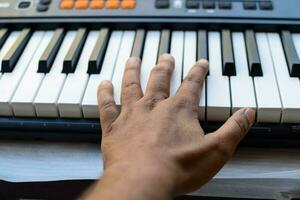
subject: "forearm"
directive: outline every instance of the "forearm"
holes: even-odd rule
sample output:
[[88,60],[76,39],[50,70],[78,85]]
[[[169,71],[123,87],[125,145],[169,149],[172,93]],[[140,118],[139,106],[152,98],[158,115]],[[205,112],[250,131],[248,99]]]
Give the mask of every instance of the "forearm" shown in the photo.
[[125,200],[154,200],[152,199],[161,200],[171,200],[173,196],[172,191],[169,186],[168,180],[159,180],[156,178],[154,179],[151,173],[147,174],[141,174],[137,171],[128,171],[129,168],[125,169],[120,168],[119,170],[107,170],[101,180],[97,182],[95,186],[87,193],[84,199],[87,200],[105,199],[108,200],[116,200],[121,198]]

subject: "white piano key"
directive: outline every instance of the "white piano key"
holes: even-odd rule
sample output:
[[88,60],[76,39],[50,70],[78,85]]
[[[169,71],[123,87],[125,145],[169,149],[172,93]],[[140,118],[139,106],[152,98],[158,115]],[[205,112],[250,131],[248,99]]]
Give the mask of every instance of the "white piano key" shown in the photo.
[[256,33],[256,40],[257,42],[259,55],[260,57],[263,74],[261,77],[257,76],[253,77],[257,103],[257,122],[274,123],[279,123],[281,118],[281,102],[279,93],[273,68],[272,58],[269,50],[268,43],[267,35],[264,33]]
[[97,89],[100,82],[104,80],[111,80],[113,75],[116,59],[118,55],[119,50],[122,39],[123,33],[122,31],[113,31],[110,37],[108,45],[103,63],[100,74],[93,74],[90,76],[82,102],[82,106],[84,118],[99,118],[98,106],[97,99]]
[[87,73],[89,58],[93,50],[99,35],[99,31],[91,31],[88,36],[83,48],[81,55],[74,73],[68,74],[64,85],[62,91],[58,100],[58,105],[60,117],[71,118],[82,118],[82,112],[81,101],[83,97],[85,91],[89,76],[89,74]]
[[209,32],[208,35],[209,60],[210,62],[209,74],[207,77],[207,121],[225,121],[230,115],[231,106],[230,97],[230,91],[229,78],[222,75],[222,68],[221,45],[220,32]]
[[59,117],[57,106],[57,101],[62,88],[65,81],[66,75],[65,73],[62,73],[63,64],[64,58],[68,51],[76,35],[76,31],[69,31],[66,35],[64,39],[60,49],[58,53],[51,69],[49,73],[47,73],[43,80],[38,92],[35,98],[34,102],[36,113],[38,117]]
[[247,59],[245,42],[243,32],[233,32],[232,35],[233,50],[235,63],[236,67],[236,76],[231,76],[230,79],[232,109],[232,113],[236,112],[238,109],[246,107],[256,109],[256,102],[254,90],[253,79],[249,76]]
[[13,71],[9,73],[4,73],[1,78],[0,81],[0,115],[8,116],[12,116],[13,115],[13,111],[10,102],[21,79],[25,72],[41,41],[43,37],[45,32],[41,31],[36,31],[31,37],[19,59]]
[[42,54],[46,48],[51,39],[53,35],[53,31],[47,31],[43,37],[38,48],[27,69],[19,84],[19,85],[11,101],[11,103],[13,110],[15,116],[28,117],[32,117],[36,116],[35,110],[34,108],[33,101],[43,79],[45,74],[43,73],[37,73],[38,68],[39,60]]
[[158,53],[159,46],[160,40],[160,32],[158,31],[148,31],[147,34],[145,42],[143,54],[142,58],[141,69],[141,73],[140,78],[142,91],[145,93],[148,81],[152,68],[156,65]]
[[282,123],[300,123],[300,91],[300,85],[299,78],[294,77],[290,77],[281,40],[279,33],[268,33],[269,46],[273,61],[273,66],[275,70],[278,86],[281,98],[283,110],[282,108],[282,120],[281,118]]
[[[10,87],[14,85],[11,81],[3,81],[2,78],[2,74],[0,71],[0,93],[1,91],[0,100],[0,116],[11,116],[13,115],[12,110],[9,104],[10,97],[12,92],[14,92],[14,90],[12,91]],[[20,31],[13,31],[8,37],[2,47],[0,51],[0,70],[1,68],[2,60],[5,54],[6,54],[17,39],[20,33]],[[13,74],[11,73],[5,73],[6,75],[9,74]],[[8,101],[6,97],[6,96],[9,96]],[[5,77],[4,80],[6,79]]]
[[135,32],[133,31],[124,31],[123,37],[121,43],[120,48],[115,66],[114,74],[113,75],[112,82],[114,86],[114,98],[117,105],[121,105],[121,90],[122,80],[126,63],[126,62],[130,56],[130,55],[133,45],[135,37]]
[[182,81],[182,75],[184,47],[184,32],[182,31],[174,31],[172,32],[171,41],[170,54],[174,57],[175,61],[175,66],[171,80],[170,91],[170,96],[175,96],[178,89],[179,88]]
[[[197,58],[196,59],[197,49],[197,33],[194,31],[187,31],[185,32],[184,41],[184,51],[183,70],[183,78],[187,75],[190,70],[195,63]],[[199,119],[201,120],[205,120],[205,103],[206,105],[205,98],[205,85],[204,83],[200,97],[199,108],[200,106],[199,115]]]
[[[11,84],[10,82],[2,84],[3,83],[2,78],[2,74],[0,71],[0,89],[1,93],[0,100],[0,116],[12,116],[13,114],[9,104],[9,101],[3,101],[6,103],[1,103],[4,96],[11,92],[10,88]],[[20,33],[20,31],[13,31],[8,37],[2,47],[0,51],[0,70],[1,68],[2,60],[4,56],[9,50],[10,48],[14,43],[17,39]],[[10,73],[9,73],[7,74],[12,74]]]

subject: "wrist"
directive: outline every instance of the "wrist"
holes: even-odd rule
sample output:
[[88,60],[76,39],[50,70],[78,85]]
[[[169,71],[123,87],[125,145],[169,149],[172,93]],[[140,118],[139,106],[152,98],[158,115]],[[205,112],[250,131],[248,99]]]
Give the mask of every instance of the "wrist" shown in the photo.
[[[164,172],[160,167],[151,165],[150,166],[145,163],[139,166],[136,162],[134,165],[129,162],[124,164],[113,165],[106,169],[102,178],[99,184],[100,184],[103,189],[103,185],[108,185],[113,192],[117,195],[122,195],[122,199],[145,199],[143,200],[151,199],[164,200],[168,199],[172,199],[174,195],[174,186],[175,180],[170,179],[173,177],[168,175],[169,172]],[[109,197],[106,199],[110,199]]]

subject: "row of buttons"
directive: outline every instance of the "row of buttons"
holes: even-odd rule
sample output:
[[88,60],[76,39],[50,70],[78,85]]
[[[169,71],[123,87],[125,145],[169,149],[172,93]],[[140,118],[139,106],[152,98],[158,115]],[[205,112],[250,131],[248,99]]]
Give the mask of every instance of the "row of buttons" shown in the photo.
[[[259,1],[258,3],[261,10],[271,10],[273,9],[273,5],[271,1],[266,0],[264,1]],[[252,1],[248,0],[246,0],[243,4],[244,9],[249,10],[256,10],[257,8],[257,2]]]
[[111,9],[117,9],[121,7],[123,9],[134,9],[136,6],[136,0],[121,0],[123,1],[115,0],[105,0],[107,1],[101,0],[62,0],[60,4],[60,9],[65,9],[63,10],[70,9],[74,9],[72,8],[79,9],[89,9],[87,8],[96,9],[100,9],[104,8]]
[[[262,10],[272,10],[273,6],[272,1],[268,0],[258,1],[258,2],[250,0],[244,0],[243,5],[244,9],[249,10],[253,10],[257,9],[257,3],[259,4],[259,8]],[[155,3],[155,7],[159,9],[166,9],[170,7],[170,0],[156,0]],[[196,9],[200,8],[200,0],[186,0],[186,8],[191,9]],[[216,1],[212,0],[201,0],[203,9],[214,9],[216,6]],[[232,1],[230,0],[219,0],[218,3],[218,7],[221,9],[231,9],[232,7]]]
[[[36,10],[39,12],[43,12],[47,11],[51,2],[51,0],[39,0],[37,4]],[[32,2],[33,1],[21,1],[20,3],[19,1],[18,8],[21,9],[27,9],[31,6]]]
[[[186,8],[191,9],[196,9],[200,7],[200,1],[198,0],[187,0],[186,3]],[[218,4],[220,9],[230,9],[232,8],[232,4],[231,1],[221,0]],[[215,6],[215,2],[210,0],[203,0],[202,3],[203,8],[206,9],[214,9],[216,5]]]

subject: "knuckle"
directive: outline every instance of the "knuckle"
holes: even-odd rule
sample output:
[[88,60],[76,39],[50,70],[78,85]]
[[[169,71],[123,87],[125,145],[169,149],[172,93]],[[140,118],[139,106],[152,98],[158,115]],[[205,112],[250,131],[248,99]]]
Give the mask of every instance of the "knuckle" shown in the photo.
[[199,107],[198,106],[193,104],[187,100],[185,99],[178,99],[180,100],[175,100],[174,102],[176,110],[187,110],[189,114],[189,115],[193,117],[193,116],[198,118],[199,111]]
[[112,101],[107,101],[102,103],[100,106],[100,115],[106,115],[111,113],[115,111],[114,105],[114,101],[110,100]]
[[143,103],[147,108],[152,109],[154,108],[157,103],[166,98],[168,98],[163,95],[164,94],[158,95],[159,94],[154,95],[151,95],[147,97],[144,98]]
[[243,135],[243,133],[247,132],[248,128],[248,124],[244,117],[234,117],[232,118],[233,122],[234,123],[235,123],[238,128],[239,126],[240,132],[239,130],[237,134],[236,134],[239,138],[237,139],[242,139]]
[[187,98],[183,97],[179,97],[181,98],[175,98],[174,101],[175,107],[180,108],[187,108],[191,107],[191,103],[190,102]]
[[156,94],[154,94],[152,95],[159,96],[168,97],[169,95],[169,88],[168,84],[167,84],[163,82],[157,82],[154,87],[157,88]]
[[140,87],[140,83],[136,81],[133,81],[126,83],[124,87],[126,91],[130,91],[133,90],[141,88]]
[[205,79],[204,76],[197,76],[193,74],[189,74],[189,76],[188,74],[184,80],[184,82],[189,82],[197,84],[201,84],[203,83]]

